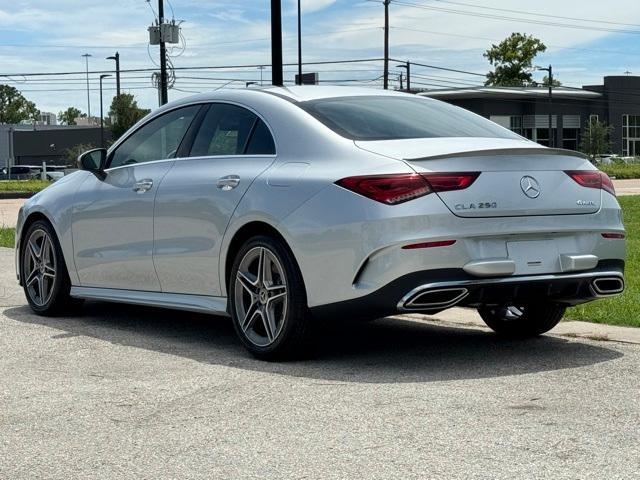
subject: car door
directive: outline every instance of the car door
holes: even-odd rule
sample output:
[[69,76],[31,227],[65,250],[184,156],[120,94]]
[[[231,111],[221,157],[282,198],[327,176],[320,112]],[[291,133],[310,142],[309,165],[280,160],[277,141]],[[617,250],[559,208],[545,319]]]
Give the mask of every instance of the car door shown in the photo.
[[161,181],[170,169],[177,149],[201,106],[193,105],[173,110],[153,119],[136,130],[110,153],[104,177],[92,175],[85,180],[77,193],[72,226],[75,263],[81,285],[85,286],[150,291],[161,291],[153,264],[153,219],[154,199]]
[[274,162],[276,153],[273,137],[264,121],[253,112],[241,106],[224,103],[210,105],[193,139],[188,158],[178,159],[160,187],[156,198],[154,227],[155,233],[154,262],[163,292],[182,293],[219,296],[221,292],[218,272],[221,241],[234,210],[255,178]]

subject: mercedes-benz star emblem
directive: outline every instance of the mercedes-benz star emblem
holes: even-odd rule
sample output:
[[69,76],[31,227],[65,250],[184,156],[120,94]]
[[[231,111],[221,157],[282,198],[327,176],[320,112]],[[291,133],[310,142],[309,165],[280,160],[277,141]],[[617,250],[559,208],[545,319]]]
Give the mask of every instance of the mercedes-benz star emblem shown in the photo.
[[520,182],[521,188],[526,196],[532,199],[539,197],[541,190],[540,186],[537,180],[530,176],[523,176]]

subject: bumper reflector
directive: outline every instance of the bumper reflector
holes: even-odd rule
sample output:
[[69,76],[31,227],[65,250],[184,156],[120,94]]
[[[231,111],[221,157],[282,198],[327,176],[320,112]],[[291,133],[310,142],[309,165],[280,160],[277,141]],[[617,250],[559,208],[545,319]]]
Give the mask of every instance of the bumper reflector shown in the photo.
[[602,237],[606,239],[625,239],[625,234],[623,233],[601,233]]
[[456,243],[456,240],[445,240],[441,241],[438,241],[419,243],[407,245],[403,246],[402,249],[421,249],[425,248],[444,247],[450,246]]

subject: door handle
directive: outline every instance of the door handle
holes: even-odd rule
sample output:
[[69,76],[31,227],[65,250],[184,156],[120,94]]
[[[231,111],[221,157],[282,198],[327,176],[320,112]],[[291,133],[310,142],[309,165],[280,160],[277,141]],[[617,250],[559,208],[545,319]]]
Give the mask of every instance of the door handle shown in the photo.
[[144,193],[151,189],[153,185],[153,181],[150,179],[145,179],[140,181],[139,181],[134,184],[133,191],[134,191],[139,194]]
[[223,177],[219,178],[217,182],[217,187],[223,191],[227,191],[231,190],[235,188],[239,185],[240,181],[240,177],[237,175],[230,175]]

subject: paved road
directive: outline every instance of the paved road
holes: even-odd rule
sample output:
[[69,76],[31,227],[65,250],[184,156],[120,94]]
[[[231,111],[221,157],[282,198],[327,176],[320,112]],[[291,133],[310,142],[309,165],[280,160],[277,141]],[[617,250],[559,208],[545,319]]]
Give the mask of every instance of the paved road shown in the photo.
[[633,479],[640,475],[640,374],[640,346],[548,336],[531,342],[504,342],[483,330],[404,320],[381,320],[364,325],[326,329],[318,338],[326,347],[305,361],[269,364],[249,358],[235,340],[229,320],[186,313],[94,303],[86,304],[83,315],[46,319],[32,315],[12,280],[11,250],[2,249],[0,258],[0,479],[169,478],[248,478],[265,479],[336,478],[411,479],[584,478]]
[[0,199],[0,227],[15,227],[19,208],[20,208],[25,201],[22,199]]
[[622,196],[627,195],[640,195],[640,179],[630,179],[628,180],[615,180],[613,181],[617,194]]

